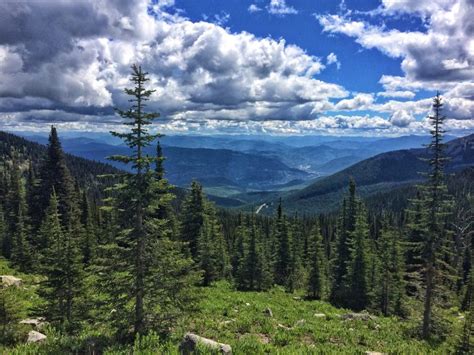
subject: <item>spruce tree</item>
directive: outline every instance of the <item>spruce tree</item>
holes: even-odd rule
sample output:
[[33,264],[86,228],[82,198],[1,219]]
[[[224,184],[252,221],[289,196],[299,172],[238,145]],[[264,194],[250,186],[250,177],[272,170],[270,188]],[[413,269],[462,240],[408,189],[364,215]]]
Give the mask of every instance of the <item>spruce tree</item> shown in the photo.
[[449,209],[449,203],[446,195],[447,191],[444,179],[444,166],[446,159],[444,155],[444,144],[442,143],[444,131],[442,127],[445,118],[442,114],[442,109],[443,105],[441,97],[438,93],[433,100],[433,113],[429,117],[432,128],[430,132],[432,138],[428,147],[430,151],[428,181],[421,189],[425,218],[425,232],[422,244],[424,300],[423,318],[422,327],[422,334],[424,338],[428,338],[431,334],[433,302],[435,294],[435,288],[442,285],[436,283],[445,271],[446,263],[441,260],[444,253],[447,240],[447,236],[444,221]]
[[327,265],[323,242],[318,223],[315,224],[310,234],[308,242],[308,261],[309,273],[307,291],[307,296],[312,299],[325,299],[327,292]]
[[206,286],[210,285],[213,281],[229,277],[231,268],[227,253],[227,251],[221,229],[212,207],[208,206],[208,213],[204,217],[204,222],[200,230],[200,234],[198,238],[197,254],[195,259],[199,267],[203,272],[203,285]]
[[243,244],[243,251],[240,260],[237,272],[236,283],[238,289],[243,290],[261,291],[268,289],[271,285],[271,273],[263,249],[260,232],[256,224],[255,216],[251,216],[251,224],[248,237],[248,241]]
[[187,243],[189,250],[191,256],[195,259],[198,251],[198,240],[201,233],[201,229],[204,222],[205,208],[202,187],[197,181],[193,181],[191,185],[191,189],[184,202],[181,215],[181,222],[180,235],[183,242]]
[[[159,209],[172,198],[169,191],[164,191],[151,165],[157,161],[157,157],[147,155],[145,151],[160,135],[150,133],[148,128],[160,114],[146,111],[146,103],[154,91],[145,87],[149,80],[148,75],[140,66],[132,65],[131,80],[135,87],[125,89],[125,93],[130,97],[131,107],[126,110],[117,109],[118,115],[127,120],[124,124],[130,126],[129,132],[110,132],[115,136],[121,138],[130,149],[130,155],[113,156],[108,159],[131,165],[131,171],[115,177],[120,180],[112,189],[106,210],[115,211],[121,230],[112,230],[111,241],[107,244],[101,246],[100,257],[97,263],[97,271],[102,274],[97,283],[101,298],[107,300],[101,307],[111,307],[115,311],[108,310],[108,320],[122,336],[127,337],[130,331],[134,334],[144,334],[151,329],[160,330],[169,329],[168,321],[175,318],[177,309],[183,311],[188,306],[184,301],[192,298],[197,275],[193,270],[193,262],[180,253],[184,248],[181,242],[171,239],[170,233],[163,229],[169,229],[169,221],[157,217]],[[175,277],[174,286],[168,277]],[[168,312],[173,307],[173,316]],[[163,249],[169,254],[164,256]]]
[[378,241],[378,253],[380,269],[379,291],[380,309],[384,315],[396,314],[401,316],[405,291],[403,257],[401,246],[400,237],[394,229],[388,226],[387,222],[383,220],[383,226],[380,237]]
[[333,282],[331,292],[331,301],[337,305],[342,305],[350,296],[350,289],[347,290],[345,280],[350,266],[351,256],[351,245],[353,244],[352,239],[356,224],[356,217],[359,212],[358,209],[358,200],[356,194],[356,186],[355,181],[351,178],[349,182],[349,195],[347,199],[344,199],[338,223],[338,227],[335,251],[335,256],[332,261],[333,277]]
[[369,228],[367,222],[367,218],[365,210],[359,206],[356,217],[355,224],[355,228],[350,237],[350,243],[349,247],[350,255],[347,272],[344,278],[344,289],[351,291],[343,301],[344,305],[355,310],[361,310],[366,308],[370,301],[369,296],[370,292],[368,278],[369,265],[368,246],[367,242],[369,234]]
[[77,198],[74,186],[76,185],[66,164],[65,157],[58,135],[56,128],[52,125],[49,137],[49,141],[47,149],[47,155],[40,168],[39,175],[39,182],[36,189],[34,201],[35,205],[32,209],[32,221],[35,229],[40,225],[49,202],[51,194],[54,190],[58,200],[58,206],[61,217],[61,222],[64,228],[68,226],[71,218],[77,217]]
[[291,272],[290,266],[291,262],[291,236],[286,218],[283,214],[281,198],[278,207],[276,224],[274,234],[275,234],[274,238],[276,243],[275,268],[274,273],[274,279],[277,284],[286,286]]
[[45,317],[48,321],[56,324],[66,330],[70,330],[73,325],[83,317],[80,311],[80,300],[84,293],[83,285],[84,275],[82,270],[81,255],[78,246],[78,242],[75,237],[77,235],[72,224],[72,220],[70,220],[67,230],[62,225],[58,199],[53,189],[46,215],[41,228],[42,239],[45,246],[40,259],[40,272],[47,278],[40,285],[38,292],[45,301],[45,305],[40,310],[41,315]]
[[94,224],[92,213],[88,197],[85,191],[82,193],[81,210],[81,215],[80,219],[81,223],[81,231],[82,237],[81,239],[82,259],[85,266],[89,266],[94,260],[97,246],[97,242],[96,231]]

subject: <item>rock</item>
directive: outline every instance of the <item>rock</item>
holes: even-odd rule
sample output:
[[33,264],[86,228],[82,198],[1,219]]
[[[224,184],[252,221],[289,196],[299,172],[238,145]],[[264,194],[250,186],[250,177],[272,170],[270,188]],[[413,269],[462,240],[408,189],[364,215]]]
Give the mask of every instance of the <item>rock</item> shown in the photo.
[[190,354],[196,350],[198,343],[210,349],[211,350],[218,351],[222,354],[232,354],[232,350],[230,345],[216,342],[216,341],[202,337],[192,333],[186,333],[180,345],[180,352],[183,354]]
[[366,312],[363,312],[359,313],[349,313],[341,315],[340,317],[345,320],[361,320],[366,321],[375,319],[375,317]]
[[326,318],[326,315],[322,313],[316,313],[315,312],[314,317],[319,318]]
[[245,303],[246,306],[250,306],[250,303],[246,302],[248,303]]
[[293,299],[296,300],[301,300],[301,297],[297,296],[294,296]]
[[268,307],[264,310],[264,314],[269,317],[273,317],[273,315],[272,310]]
[[9,275],[1,275],[2,282],[2,286],[7,287],[11,286],[15,286],[20,287],[22,284],[23,283],[22,279]]
[[384,353],[372,351],[366,351],[365,354],[368,355],[384,355]]
[[39,332],[33,330],[29,332],[28,335],[27,343],[33,343],[42,342],[46,340],[47,338],[47,336]]
[[20,324],[29,325],[39,330],[40,329],[45,325],[45,321],[44,318],[40,317],[41,318],[31,318],[25,319],[19,322]]

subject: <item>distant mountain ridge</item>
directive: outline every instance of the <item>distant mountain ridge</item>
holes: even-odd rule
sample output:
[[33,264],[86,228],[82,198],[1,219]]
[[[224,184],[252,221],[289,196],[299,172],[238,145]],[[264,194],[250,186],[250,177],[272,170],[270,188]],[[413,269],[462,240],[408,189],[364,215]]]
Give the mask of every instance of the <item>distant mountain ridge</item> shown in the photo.
[[[367,196],[379,191],[422,180],[423,178],[420,173],[427,171],[428,163],[422,159],[429,159],[429,151],[423,148],[417,149],[401,150],[383,153],[362,161],[332,175],[318,180],[303,189],[289,193],[283,197],[285,204],[296,210],[311,208],[312,203],[316,207],[323,204],[327,207],[333,201],[340,201],[334,196],[341,195],[346,189],[350,178],[354,179],[361,194]],[[474,165],[474,133],[468,136],[452,140],[446,144],[446,155],[449,159],[446,165],[446,173],[452,173]]]

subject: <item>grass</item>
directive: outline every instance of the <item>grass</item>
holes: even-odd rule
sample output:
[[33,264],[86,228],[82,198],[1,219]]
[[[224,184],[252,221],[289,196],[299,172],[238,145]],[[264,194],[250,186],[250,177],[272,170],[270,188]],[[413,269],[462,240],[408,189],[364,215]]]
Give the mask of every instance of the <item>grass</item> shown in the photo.
[[[311,354],[332,353],[363,354],[367,351],[375,351],[392,354],[411,353],[423,354],[430,353],[448,354],[453,352],[458,337],[447,334],[445,341],[435,340],[428,342],[422,341],[414,335],[419,324],[417,320],[403,320],[393,317],[376,317],[372,320],[343,320],[339,316],[350,311],[336,308],[326,302],[305,300],[301,295],[285,293],[283,289],[275,288],[268,292],[237,292],[228,284],[222,282],[203,290],[204,296],[201,305],[201,311],[191,317],[176,330],[175,334],[180,335],[188,331],[231,345],[235,354]],[[454,334],[459,334],[462,322],[454,311],[451,315],[450,331]],[[272,309],[273,318],[265,314],[266,308]],[[319,317],[314,314],[324,314],[326,317]]]
[[[228,282],[218,282],[212,286],[201,289],[202,294],[199,310],[182,320],[173,330],[171,338],[164,342],[153,334],[138,340],[132,345],[110,345],[111,333],[107,328],[92,324],[74,337],[62,336],[51,328],[44,329],[49,338],[44,344],[20,345],[13,349],[0,348],[0,353],[17,354],[47,354],[86,353],[92,343],[103,344],[104,354],[179,354],[178,347],[183,335],[188,331],[232,346],[233,354],[363,354],[367,351],[375,351],[390,354],[446,354],[453,353],[458,341],[463,323],[455,309],[445,312],[444,317],[450,322],[445,328],[445,337],[434,339],[429,342],[420,340],[415,334],[420,322],[416,314],[408,320],[391,317],[375,317],[369,320],[343,320],[340,316],[351,311],[333,307],[327,302],[305,300],[302,294],[288,294],[281,288],[276,287],[267,292],[237,292]],[[40,301],[34,294],[32,285],[37,284],[37,277],[17,273],[8,267],[5,261],[0,259],[0,273],[21,277],[25,282],[24,290],[28,293],[29,307]],[[197,353],[206,354],[210,351],[202,350]],[[267,314],[268,307],[272,312],[272,317]]]

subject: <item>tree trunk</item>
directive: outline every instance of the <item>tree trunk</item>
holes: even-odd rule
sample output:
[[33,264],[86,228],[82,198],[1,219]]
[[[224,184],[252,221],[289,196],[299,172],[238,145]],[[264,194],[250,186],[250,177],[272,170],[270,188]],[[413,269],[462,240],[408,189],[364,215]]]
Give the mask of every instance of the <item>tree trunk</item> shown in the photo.
[[431,329],[431,319],[432,307],[433,285],[434,269],[432,261],[430,262],[427,268],[426,273],[426,287],[424,305],[423,323],[422,330],[422,335],[425,339],[429,337]]

